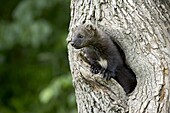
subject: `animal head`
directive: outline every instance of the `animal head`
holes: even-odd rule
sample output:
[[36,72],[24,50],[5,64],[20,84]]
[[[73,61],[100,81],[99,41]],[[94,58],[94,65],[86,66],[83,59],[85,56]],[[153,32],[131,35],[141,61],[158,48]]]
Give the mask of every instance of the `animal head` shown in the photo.
[[96,29],[93,25],[89,24],[85,24],[81,25],[77,27],[73,30],[73,34],[74,34],[71,41],[71,44],[74,48],[79,49],[81,48],[90,46],[94,41],[95,33],[96,35]]

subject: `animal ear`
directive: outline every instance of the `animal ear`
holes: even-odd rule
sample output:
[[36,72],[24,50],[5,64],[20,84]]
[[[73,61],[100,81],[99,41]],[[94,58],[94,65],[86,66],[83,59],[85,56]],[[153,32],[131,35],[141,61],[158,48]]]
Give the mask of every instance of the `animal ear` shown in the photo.
[[91,31],[95,31],[96,30],[95,26],[91,24],[87,24],[86,27],[87,30]]
[[91,24],[87,24],[86,27],[86,29],[93,37],[96,33],[96,27],[95,26]]

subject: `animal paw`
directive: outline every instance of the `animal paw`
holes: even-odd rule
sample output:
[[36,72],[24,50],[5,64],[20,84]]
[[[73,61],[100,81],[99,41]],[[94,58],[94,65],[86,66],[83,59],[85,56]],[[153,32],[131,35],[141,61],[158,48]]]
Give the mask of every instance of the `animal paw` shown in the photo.
[[96,74],[100,73],[100,71],[102,67],[95,65],[91,65],[90,70],[92,73]]
[[103,73],[103,78],[107,79],[105,80],[110,80],[110,79],[115,77],[115,74],[112,72],[108,70],[104,70],[106,71]]

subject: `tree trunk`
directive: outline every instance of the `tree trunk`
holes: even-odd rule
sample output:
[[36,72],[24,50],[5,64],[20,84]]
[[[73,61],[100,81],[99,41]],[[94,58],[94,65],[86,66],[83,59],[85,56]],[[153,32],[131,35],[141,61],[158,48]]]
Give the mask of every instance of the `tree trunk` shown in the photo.
[[113,79],[109,81],[105,81],[100,75],[93,75],[89,70],[89,65],[82,60],[79,55],[82,50],[75,50],[69,43],[68,46],[69,59],[76,95],[76,99],[79,113],[170,113],[170,44],[170,1],[162,0],[140,0],[136,1],[128,0],[71,0],[71,12],[70,31],[67,40],[71,40],[73,34],[72,29],[76,26],[86,23],[90,22],[97,26],[104,31],[115,37],[115,41],[120,45],[123,50],[125,54],[127,63],[136,75],[137,79],[137,85],[134,91],[130,95],[126,95],[123,90],[121,86]]

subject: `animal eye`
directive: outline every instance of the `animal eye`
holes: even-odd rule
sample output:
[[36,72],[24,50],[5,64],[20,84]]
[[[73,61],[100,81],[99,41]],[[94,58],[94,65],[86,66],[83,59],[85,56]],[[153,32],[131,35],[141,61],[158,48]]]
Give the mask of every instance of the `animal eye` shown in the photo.
[[78,38],[84,38],[84,36],[80,34],[79,33]]

